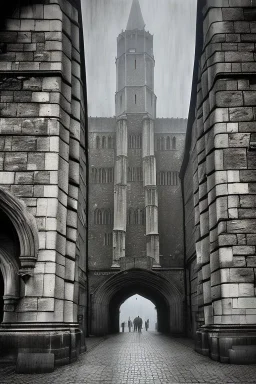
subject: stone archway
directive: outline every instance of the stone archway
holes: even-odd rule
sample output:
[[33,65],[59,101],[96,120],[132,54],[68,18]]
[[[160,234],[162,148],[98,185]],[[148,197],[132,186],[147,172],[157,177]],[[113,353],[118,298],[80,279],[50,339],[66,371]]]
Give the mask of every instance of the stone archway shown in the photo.
[[183,296],[177,287],[158,273],[146,270],[138,269],[131,269],[126,271],[120,272],[111,277],[95,290],[91,297],[91,334],[96,335],[103,335],[118,332],[119,328],[119,309],[121,304],[129,297],[136,293],[141,295],[150,300],[154,303],[157,309],[158,313],[159,331],[167,333],[180,334],[184,332],[183,325],[184,318],[183,315]]

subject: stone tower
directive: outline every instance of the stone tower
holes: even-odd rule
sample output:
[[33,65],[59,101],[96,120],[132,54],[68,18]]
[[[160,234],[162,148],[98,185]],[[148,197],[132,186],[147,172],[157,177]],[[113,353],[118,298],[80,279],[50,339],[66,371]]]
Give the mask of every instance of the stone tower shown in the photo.
[[89,178],[90,190],[89,194],[88,269],[88,280],[90,296],[90,333],[96,335],[119,332],[119,307],[126,299],[136,293],[142,295],[156,304],[158,317],[158,329],[162,332],[170,332],[177,334],[183,332],[183,291],[183,263],[182,205],[181,190],[178,175],[183,153],[186,125],[186,119],[156,118],[156,97],[154,93],[154,75],[153,36],[145,30],[145,24],[138,0],[133,0],[126,30],[121,32],[117,39],[115,117],[89,117],[89,161],[90,165]]
[[[156,161],[154,151],[154,121],[156,113],[156,97],[154,93],[154,70],[153,37],[150,33],[145,31],[145,25],[138,0],[133,1],[126,30],[119,35],[117,41],[117,58],[116,63],[117,75],[116,112],[117,121],[116,126],[116,146],[114,200],[113,256],[113,267],[119,267],[126,255],[125,264],[133,262],[139,257],[143,265],[159,265],[158,205],[156,185]],[[135,214],[134,220],[145,220],[146,230],[146,239],[137,237],[137,241],[133,242],[128,238],[135,235],[126,231],[126,223],[130,221],[127,215],[130,211]],[[127,192],[127,177],[131,178],[136,177],[139,183],[143,182],[143,191],[137,184]],[[134,153],[131,139],[138,142],[138,149],[142,144],[142,151]],[[138,187],[139,189],[139,206],[133,205],[138,203]],[[136,175],[129,175],[135,170]]]

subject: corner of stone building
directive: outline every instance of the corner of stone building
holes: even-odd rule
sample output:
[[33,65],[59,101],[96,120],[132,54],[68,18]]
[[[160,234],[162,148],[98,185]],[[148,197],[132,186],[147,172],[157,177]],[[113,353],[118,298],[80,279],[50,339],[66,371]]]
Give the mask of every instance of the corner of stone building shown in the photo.
[[[10,195],[17,206],[22,205],[22,214],[12,208],[9,199],[5,199],[5,210],[1,199],[0,210],[1,230],[2,241],[0,249],[1,272],[3,276],[4,296],[3,321],[0,328],[1,357],[14,362],[21,353],[54,354],[54,366],[73,362],[81,351],[85,351],[86,315],[86,300],[81,301],[87,288],[85,263],[86,251],[83,247],[83,240],[86,235],[87,193],[85,159],[87,129],[84,104],[86,94],[82,87],[85,83],[82,52],[80,2],[56,1],[47,1],[24,6],[22,2],[3,16],[3,28],[0,32],[0,42],[3,49],[0,55],[0,181],[1,195]],[[26,243],[35,248],[34,254],[29,253]],[[36,223],[32,230],[26,229],[25,223],[31,229],[31,222]],[[30,227],[27,221],[31,214]],[[16,291],[11,290],[12,285],[16,287]],[[8,262],[11,267],[7,274]]]
[[255,88],[254,75],[256,70],[255,61],[255,37],[256,5],[254,1],[219,0],[221,1],[207,1],[204,10],[200,9],[201,31],[197,37],[195,69],[198,73],[198,82],[194,83],[190,107],[196,108],[196,115],[189,120],[186,153],[191,152],[184,161],[182,175],[184,187],[185,222],[194,218],[195,227],[185,224],[186,265],[189,282],[191,303],[189,307],[191,323],[196,341],[196,351],[222,362],[241,364],[256,362],[256,320],[255,273],[256,262],[255,207],[254,189],[256,166],[256,154],[253,147],[255,126]]

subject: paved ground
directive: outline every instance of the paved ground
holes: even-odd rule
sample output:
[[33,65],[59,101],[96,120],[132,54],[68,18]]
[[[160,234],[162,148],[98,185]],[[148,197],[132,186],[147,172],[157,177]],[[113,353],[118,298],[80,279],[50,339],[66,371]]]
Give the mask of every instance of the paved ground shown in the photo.
[[54,383],[65,384],[78,384],[82,383],[91,384],[135,384],[166,383],[170,384],[179,383],[215,383],[219,384],[234,383],[256,383],[256,365],[243,366],[220,364],[196,353],[193,349],[190,341],[183,339],[171,339],[160,334],[143,331],[141,335],[137,333],[124,333],[104,339],[98,339],[90,340],[88,352],[80,356],[79,361],[73,364],[56,369],[54,373],[33,375],[16,375],[13,367],[0,367],[0,384],[8,384],[40,384],[50,384]]

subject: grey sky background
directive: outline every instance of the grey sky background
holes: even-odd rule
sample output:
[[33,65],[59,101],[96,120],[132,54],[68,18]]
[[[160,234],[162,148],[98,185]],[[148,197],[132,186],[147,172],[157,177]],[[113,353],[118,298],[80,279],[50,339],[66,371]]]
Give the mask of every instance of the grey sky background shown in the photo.
[[[155,79],[155,93],[157,97],[157,117],[187,117],[190,98],[194,55],[196,18],[196,0],[139,0],[147,31],[154,35]],[[107,117],[115,115],[114,97],[116,89],[116,72],[115,61],[117,45],[116,40],[120,32],[126,28],[131,6],[133,0],[82,0],[86,69],[87,76],[88,110],[89,116],[103,116]]]
[[144,326],[145,320],[149,319],[149,330],[155,330],[155,324],[157,320],[157,313],[154,304],[140,295],[133,295],[122,304],[120,308],[120,325],[124,321],[126,325],[125,327],[125,331],[128,331],[127,324],[130,315],[132,322],[138,315],[142,318],[143,322],[143,330],[145,331]]

